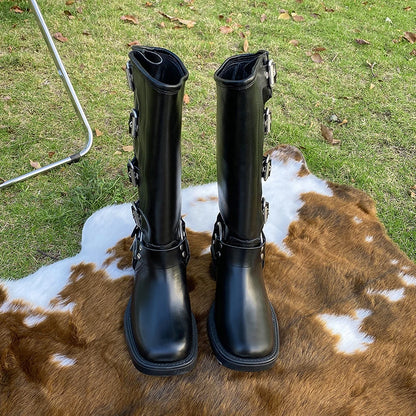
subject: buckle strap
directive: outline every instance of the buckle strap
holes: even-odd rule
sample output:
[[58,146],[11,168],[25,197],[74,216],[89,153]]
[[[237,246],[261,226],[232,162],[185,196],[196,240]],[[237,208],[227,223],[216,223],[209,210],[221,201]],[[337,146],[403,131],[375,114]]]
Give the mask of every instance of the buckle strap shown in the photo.
[[261,200],[262,206],[262,210],[264,221],[264,225],[267,221],[269,216],[270,207],[269,209],[269,202],[266,201],[264,197],[262,197],[262,202]]
[[276,69],[276,65],[273,59],[269,59],[266,64],[267,66],[266,72],[265,74],[268,81],[269,86],[271,89],[276,82],[277,73]]
[[251,262],[255,261],[256,257],[259,256],[262,263],[262,267],[264,267],[265,261],[265,252],[266,238],[263,231],[261,232],[260,239],[260,245],[253,247],[236,246],[224,241],[224,229],[225,225],[221,217],[219,215],[217,221],[215,224],[212,239],[211,248],[211,253],[214,263],[218,261],[225,253],[228,261],[232,260],[230,257],[241,260],[243,262]]
[[132,69],[130,60],[126,64],[125,73],[126,71],[127,84],[130,90],[133,91],[135,90],[135,86],[134,85]]
[[135,157],[127,163],[127,168],[129,181],[131,182],[133,186],[138,187],[140,183],[140,173],[138,165],[138,161],[136,157]]
[[267,106],[264,110],[263,117],[264,115],[264,134],[267,135],[271,130],[271,126],[272,118],[270,109]]
[[141,260],[145,251],[148,257],[159,258],[163,261],[164,264],[174,264],[177,260],[179,255],[180,261],[186,266],[190,259],[190,250],[187,238],[185,222],[181,218],[180,231],[180,241],[174,247],[166,249],[159,247],[148,247],[143,242],[142,219],[143,214],[138,206],[137,202],[132,205],[132,214],[136,225],[131,235],[134,239],[134,240],[130,249],[133,255],[133,268],[136,268],[137,262]]
[[271,173],[272,166],[272,162],[269,154],[265,156],[263,156],[262,168],[261,175],[265,182],[270,177]]
[[138,112],[136,109],[132,109],[130,113],[129,120],[129,124],[128,122],[129,128],[129,133],[134,140],[136,138],[138,134],[139,120]]

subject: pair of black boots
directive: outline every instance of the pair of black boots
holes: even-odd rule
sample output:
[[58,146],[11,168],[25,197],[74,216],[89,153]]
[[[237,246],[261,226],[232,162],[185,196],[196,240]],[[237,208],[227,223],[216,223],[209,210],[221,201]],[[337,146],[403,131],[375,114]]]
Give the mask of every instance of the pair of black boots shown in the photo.
[[[130,181],[138,187],[139,199],[133,206],[133,216],[136,224],[132,249],[135,274],[134,290],[124,316],[126,342],[134,365],[143,373],[153,375],[173,375],[185,373],[194,367],[197,355],[197,327],[191,311],[186,282],[186,266],[189,259],[189,251],[184,222],[181,217],[181,158],[180,143],[182,108],[185,82],[189,73],[178,57],[166,49],[154,47],[133,47],[126,68],[129,85],[134,92],[134,107],[130,116],[129,129],[134,141],[134,158],[128,165]],[[252,54],[244,54],[228,58],[215,73],[217,88],[217,158],[219,205],[219,214],[214,229],[211,250],[216,283],[216,296],[208,317],[208,332],[212,348],[220,363],[234,370],[255,371],[268,369],[274,364],[278,353],[278,327],[275,314],[266,294],[262,273],[265,257],[265,238],[262,230],[268,214],[268,204],[262,196],[262,179],[268,179],[271,165],[269,158],[263,156],[264,133],[270,129],[270,111],[263,105],[271,97],[275,76],[275,66],[265,50]]]

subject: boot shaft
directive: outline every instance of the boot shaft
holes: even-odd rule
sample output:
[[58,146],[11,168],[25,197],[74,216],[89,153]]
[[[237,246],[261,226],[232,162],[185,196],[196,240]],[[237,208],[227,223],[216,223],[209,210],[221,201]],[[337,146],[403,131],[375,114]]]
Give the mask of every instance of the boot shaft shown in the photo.
[[229,237],[236,240],[251,240],[258,239],[264,224],[265,208],[262,201],[262,187],[261,180],[264,176],[263,157],[263,149],[264,135],[270,122],[270,112],[264,109],[264,104],[272,95],[272,87],[275,75],[273,66],[266,51],[260,51],[255,54],[247,54],[235,56],[227,59],[214,75],[217,85],[217,173],[219,196],[219,206],[221,215],[228,230]]
[[139,196],[141,216],[141,224],[144,240],[150,244],[160,246],[166,245],[179,238],[180,230],[181,200],[180,196],[181,184],[181,154],[180,150],[182,107],[185,81],[188,77],[188,72],[179,58],[171,52],[162,48],[134,47],[129,54],[130,61],[127,66],[127,72],[130,86],[134,92],[134,109],[131,114],[130,131],[133,138],[135,156],[140,179],[139,188]]

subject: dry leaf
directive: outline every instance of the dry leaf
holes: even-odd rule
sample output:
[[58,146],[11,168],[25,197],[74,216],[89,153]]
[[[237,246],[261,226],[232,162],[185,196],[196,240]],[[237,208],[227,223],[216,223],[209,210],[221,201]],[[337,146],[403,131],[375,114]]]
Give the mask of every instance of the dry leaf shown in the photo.
[[158,11],[158,13],[162,15],[164,17],[170,20],[171,21],[177,20],[176,19],[176,18],[165,13],[161,11]]
[[313,53],[311,56],[312,61],[316,63],[322,63],[323,61],[322,57],[321,56],[319,53]]
[[59,41],[63,43],[68,41],[68,37],[67,39],[66,37],[61,34],[63,33],[57,32],[53,34],[53,37]]
[[341,123],[339,124],[340,126],[344,125],[348,123],[348,120],[347,119],[343,119]]
[[135,16],[131,15],[122,15],[120,19],[129,23],[131,23],[137,25],[139,24],[139,22],[137,18]]
[[224,26],[220,27],[220,32],[223,34],[228,34],[232,32],[234,30],[229,26]]
[[369,45],[370,43],[369,41],[362,39],[355,39],[356,43],[360,44],[361,45]]
[[30,160],[30,164],[34,169],[38,169],[42,167],[41,166],[39,162],[38,161],[34,161]]
[[114,155],[121,155],[122,153],[122,152],[117,150],[117,151],[114,152]]
[[295,22],[301,22],[305,20],[303,16],[299,15],[295,14],[297,13],[292,13],[292,17]]
[[67,5],[71,5],[74,4],[75,1],[73,0],[67,0],[65,4]]
[[412,43],[412,44],[416,42],[416,33],[409,32],[405,32],[404,37],[407,40],[411,43]]
[[243,47],[243,51],[246,52],[247,52],[249,48],[248,40],[246,37],[244,40]]
[[329,144],[334,145],[338,145],[340,144],[340,140],[338,140],[334,139],[333,134],[333,130],[322,124],[321,125],[321,133],[323,137]]
[[67,19],[73,20],[71,19],[75,19],[75,15],[74,17],[71,12],[68,10],[64,10],[64,14],[69,18]]
[[193,28],[191,27],[195,26],[196,22],[191,20],[182,19],[178,18],[177,21],[181,24],[187,27],[188,28]]
[[288,42],[288,43],[292,45],[292,46],[296,46],[296,48],[299,44],[299,41],[294,39],[293,39]]
[[15,12],[16,13],[20,13],[18,14],[24,13],[24,9],[23,11],[19,6],[15,5],[11,7],[10,10]]
[[82,7],[79,7],[76,9],[77,13],[82,14],[83,12],[83,11]]
[[372,82],[370,85],[370,90],[374,88],[375,88],[375,86]]
[[290,20],[290,15],[286,12],[282,12],[284,13],[280,13],[278,17],[278,20]]
[[262,23],[266,21],[267,19],[267,18],[266,14],[263,13],[260,18],[260,22]]
[[129,146],[122,146],[122,150],[125,152],[132,152],[134,149],[135,148],[131,145],[127,145]]
[[413,49],[410,53],[410,55],[415,56],[416,56],[416,49]]
[[317,47],[313,48],[313,51],[316,52],[321,52],[326,50],[326,48],[324,47]]
[[185,93],[183,97],[183,103],[185,104],[189,104],[190,100],[190,99],[189,95]]
[[90,36],[91,34],[88,30],[84,30],[82,33],[83,35]]
[[103,134],[99,129],[95,128],[96,137],[99,137],[103,135]]
[[402,10],[406,11],[410,11],[413,9],[409,6],[406,7]]
[[139,45],[141,44],[140,41],[136,40],[133,41],[128,43],[127,46],[132,47],[130,46]]
[[145,5],[145,7],[153,7],[153,4],[150,2],[146,2]]
[[54,151],[49,151],[48,154],[49,159],[50,158],[54,156],[56,152]]

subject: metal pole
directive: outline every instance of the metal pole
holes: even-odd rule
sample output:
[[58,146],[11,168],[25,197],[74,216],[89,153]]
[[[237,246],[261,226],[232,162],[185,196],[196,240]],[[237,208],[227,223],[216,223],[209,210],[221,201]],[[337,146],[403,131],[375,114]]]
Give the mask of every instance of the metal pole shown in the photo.
[[59,166],[67,163],[76,162],[90,150],[93,140],[93,134],[90,126],[68,76],[45,22],[38,6],[36,0],[30,0],[31,5],[35,13],[36,18],[44,39],[52,56],[59,74],[71,99],[72,104],[76,112],[78,117],[83,124],[87,134],[87,141],[84,148],[80,151],[63,159],[32,171],[18,177],[6,181],[0,184],[0,188],[4,188],[11,185]]

